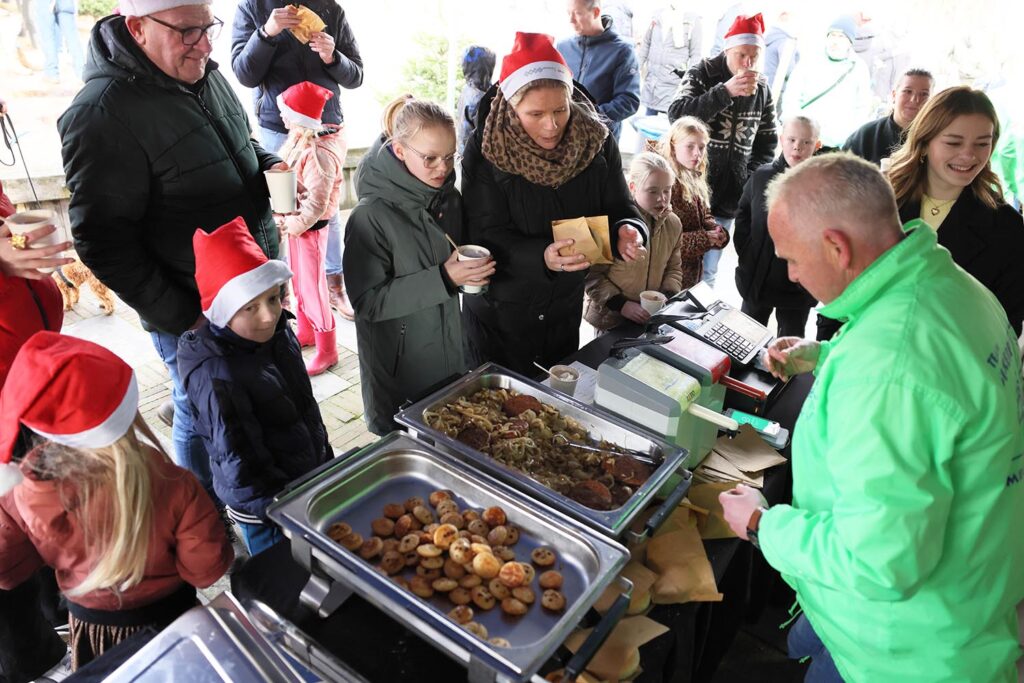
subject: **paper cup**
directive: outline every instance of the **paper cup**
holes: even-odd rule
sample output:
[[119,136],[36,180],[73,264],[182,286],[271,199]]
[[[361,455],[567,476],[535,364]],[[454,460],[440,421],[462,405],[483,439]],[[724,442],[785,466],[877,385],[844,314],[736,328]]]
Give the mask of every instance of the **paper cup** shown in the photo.
[[[68,240],[62,227],[58,224],[55,213],[51,210],[41,209],[20,212],[13,214],[4,220],[4,224],[8,227],[13,235],[23,235],[46,225],[56,225],[56,231],[40,238],[30,240],[28,248],[41,248],[58,244]],[[50,273],[54,272],[56,268],[40,268],[39,272]]]
[[269,170],[264,172],[270,196],[271,207],[274,213],[283,214],[294,213],[297,209],[296,201],[297,195],[297,178],[294,170]]
[[887,173],[890,169],[892,165],[892,161],[891,157],[885,157],[880,159],[880,169],[882,173]]
[[653,290],[648,290],[640,293],[640,303],[643,309],[652,315],[656,314],[666,303],[667,297],[661,292]]
[[557,390],[570,396],[574,395],[575,390],[580,376],[578,371],[570,366],[564,365],[555,365],[550,370],[550,384],[552,388]]
[[[457,261],[469,261],[485,259],[491,256],[489,250],[481,246],[475,245],[463,245],[458,248]],[[485,292],[488,288],[484,285],[480,286],[474,285],[461,285],[460,291],[467,294],[479,294]]]

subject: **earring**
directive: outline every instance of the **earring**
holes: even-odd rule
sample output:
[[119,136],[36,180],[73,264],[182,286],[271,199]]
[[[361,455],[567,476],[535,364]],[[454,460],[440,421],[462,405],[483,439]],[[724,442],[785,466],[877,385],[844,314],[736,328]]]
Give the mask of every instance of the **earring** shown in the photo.
[[919,164],[922,164],[922,166],[925,162],[926,157],[923,153],[919,159]]

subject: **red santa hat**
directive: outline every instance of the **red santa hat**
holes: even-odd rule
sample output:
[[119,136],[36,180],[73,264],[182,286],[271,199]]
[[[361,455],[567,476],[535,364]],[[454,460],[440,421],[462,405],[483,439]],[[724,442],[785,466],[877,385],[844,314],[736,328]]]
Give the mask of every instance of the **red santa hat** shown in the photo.
[[21,482],[21,471],[11,461],[21,424],[46,439],[72,448],[91,449],[109,446],[129,431],[138,409],[139,392],[133,369],[112,352],[92,342],[48,331],[41,331],[32,336],[20,349],[14,361],[0,397],[0,474],[0,495]]
[[524,86],[533,81],[543,79],[559,80],[572,87],[572,73],[563,57],[555,47],[553,37],[545,34],[517,32],[512,51],[503,58],[499,86],[505,99],[509,99]]
[[762,14],[758,13],[752,16],[738,15],[730,28],[725,35],[724,49],[742,45],[754,45],[764,49],[765,45],[764,36],[765,26]]
[[319,129],[322,125],[322,115],[326,102],[334,95],[330,90],[309,81],[304,81],[290,87],[278,95],[276,99],[282,119],[287,122],[291,122],[310,129]]
[[196,263],[196,276],[203,312],[210,322],[224,328],[235,314],[250,301],[270,288],[285,282],[292,277],[292,272],[282,261],[268,259],[255,241],[242,217],[238,217],[208,234],[199,228],[192,237]]

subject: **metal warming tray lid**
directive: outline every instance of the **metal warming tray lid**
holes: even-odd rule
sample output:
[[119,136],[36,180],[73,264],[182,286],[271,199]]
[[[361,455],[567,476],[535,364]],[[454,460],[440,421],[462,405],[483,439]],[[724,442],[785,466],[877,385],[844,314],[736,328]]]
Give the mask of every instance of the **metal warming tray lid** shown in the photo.
[[[625,537],[633,543],[651,536],[687,493],[691,480],[691,474],[682,468],[687,456],[687,449],[673,445],[610,413],[583,403],[493,363],[487,363],[452,384],[401,410],[395,420],[405,426],[419,439],[444,446],[466,460],[533,497],[612,537]],[[465,444],[428,424],[428,416],[462,397],[468,397],[484,389],[507,389],[532,396],[556,408],[563,416],[572,418],[586,428],[592,441],[604,440],[621,447],[645,454],[658,465],[650,478],[620,507],[607,511],[592,509],[545,485],[531,476]],[[632,521],[652,500],[661,487],[677,472],[683,480],[672,490],[659,510],[651,517],[640,535],[628,531]]]
[[[466,664],[470,681],[528,680],[551,656],[611,582],[629,559],[625,547],[477,470],[452,455],[429,446],[401,432],[395,432],[345,458],[332,461],[282,493],[267,512],[290,539],[294,558],[313,575],[303,592],[302,601],[325,615],[333,611],[353,591],[459,662]],[[367,539],[372,535],[370,522],[382,516],[383,506],[417,496],[427,500],[431,492],[441,489],[451,490],[460,509],[482,510],[499,505],[521,534],[514,547],[517,561],[530,562],[531,550],[543,545],[555,549],[558,559],[556,568],[564,577],[565,610],[549,612],[540,606],[541,589],[534,580],[537,602],[521,617],[506,616],[499,607],[486,611],[475,608],[474,620],[487,629],[489,638],[505,638],[507,647],[481,639],[447,616],[454,605],[439,593],[428,599],[420,598],[382,572],[375,561],[367,561],[330,538],[326,532],[333,523],[345,522]],[[606,615],[585,655],[588,660],[626,609],[628,597]],[[411,578],[416,572],[406,569],[400,576]],[[582,671],[583,660],[573,667]]]

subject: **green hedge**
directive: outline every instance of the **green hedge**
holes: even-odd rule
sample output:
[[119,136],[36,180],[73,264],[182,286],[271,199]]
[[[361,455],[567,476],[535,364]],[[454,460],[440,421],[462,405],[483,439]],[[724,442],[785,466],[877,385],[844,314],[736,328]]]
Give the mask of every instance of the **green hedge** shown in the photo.
[[106,16],[112,13],[119,3],[119,0],[79,0],[78,11],[80,15],[84,15],[91,16],[98,19]]

